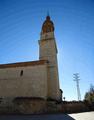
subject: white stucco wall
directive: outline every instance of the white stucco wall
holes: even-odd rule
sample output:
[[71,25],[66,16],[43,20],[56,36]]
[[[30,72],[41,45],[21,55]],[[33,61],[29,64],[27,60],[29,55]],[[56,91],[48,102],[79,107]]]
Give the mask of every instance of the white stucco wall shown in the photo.
[[[37,65],[35,66],[26,67],[22,67],[8,68],[0,69],[0,97],[22,97],[20,96],[25,97],[39,97],[46,98],[47,94],[47,65]],[[20,73],[22,69],[23,71],[23,76],[20,76]]]

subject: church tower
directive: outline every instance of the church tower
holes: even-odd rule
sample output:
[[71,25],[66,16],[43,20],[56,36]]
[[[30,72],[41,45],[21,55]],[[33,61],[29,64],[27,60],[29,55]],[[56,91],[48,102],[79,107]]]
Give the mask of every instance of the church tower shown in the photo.
[[56,100],[60,100],[60,90],[59,83],[58,70],[57,55],[57,51],[58,53],[57,48],[54,34],[54,30],[55,30],[53,22],[51,20],[49,15],[48,15],[42,26],[40,38],[39,43],[39,59],[42,60],[48,60],[48,74],[47,89],[48,87],[47,93],[48,91],[47,96],[48,99]]

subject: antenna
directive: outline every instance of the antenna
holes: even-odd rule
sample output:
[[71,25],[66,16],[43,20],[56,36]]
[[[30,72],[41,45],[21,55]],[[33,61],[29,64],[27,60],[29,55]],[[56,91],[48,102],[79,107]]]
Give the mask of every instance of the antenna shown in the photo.
[[74,75],[73,79],[74,77],[74,81],[76,81],[77,90],[78,100],[79,102],[81,100],[81,96],[80,92],[79,81],[80,80],[79,77],[79,73],[72,74]]

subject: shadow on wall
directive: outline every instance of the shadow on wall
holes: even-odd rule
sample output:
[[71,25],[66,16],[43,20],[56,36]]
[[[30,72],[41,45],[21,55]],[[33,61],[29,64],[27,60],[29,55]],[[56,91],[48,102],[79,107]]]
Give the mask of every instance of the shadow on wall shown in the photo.
[[75,119],[66,114],[50,114],[46,115],[7,115],[9,116],[5,115],[0,115],[0,120],[24,120],[22,119],[26,120],[24,119],[29,120],[75,120]]

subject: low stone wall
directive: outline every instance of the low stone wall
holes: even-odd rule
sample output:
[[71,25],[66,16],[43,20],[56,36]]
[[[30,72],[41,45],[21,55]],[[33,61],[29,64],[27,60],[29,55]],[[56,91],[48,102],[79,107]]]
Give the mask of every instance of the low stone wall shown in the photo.
[[13,104],[16,106],[18,113],[25,114],[39,114],[47,111],[46,110],[45,107],[46,109],[46,101],[42,99],[33,99],[29,100],[27,99],[25,100],[21,100],[17,102],[16,100],[16,104]]
[[22,98],[9,99],[4,101],[8,101],[6,102],[2,102],[0,105],[0,114],[36,114],[51,113],[55,113],[59,112],[62,107],[61,108],[61,104],[57,104],[57,102],[55,101],[50,101],[40,98],[29,98],[31,97],[27,98],[28,97],[24,98],[20,97]]
[[12,103],[8,102],[3,104],[0,104],[0,114],[39,114],[47,111],[46,110],[45,107],[46,109],[46,101],[44,99],[38,98],[17,98],[13,100]]
[[85,102],[83,102],[79,101],[81,102],[62,102],[62,112],[65,113],[72,113],[85,112],[94,110],[94,106],[91,105]]
[[58,103],[57,101],[51,100],[47,100],[40,98],[29,98],[31,97],[27,98],[27,97],[25,98],[18,98],[5,100],[4,102],[0,103],[0,114],[37,114],[52,113],[73,113],[84,112],[94,110],[94,106],[91,104],[86,103],[88,102],[63,102],[65,101]]

